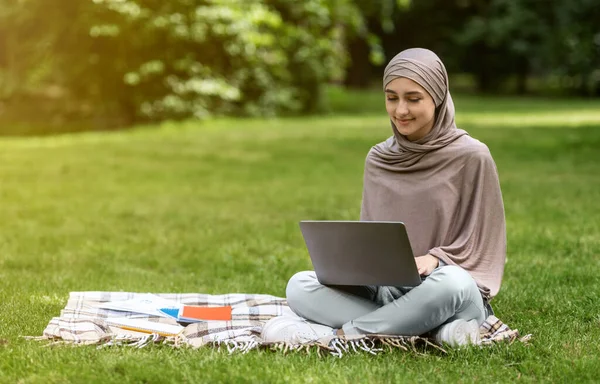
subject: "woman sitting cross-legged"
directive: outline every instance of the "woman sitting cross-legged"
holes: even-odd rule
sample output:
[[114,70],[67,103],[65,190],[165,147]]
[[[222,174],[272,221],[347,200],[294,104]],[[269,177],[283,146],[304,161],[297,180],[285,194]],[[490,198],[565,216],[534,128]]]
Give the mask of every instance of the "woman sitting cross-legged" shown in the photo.
[[492,312],[489,301],[499,292],[506,258],[506,236],[504,210],[496,167],[487,146],[456,127],[454,106],[448,87],[448,78],[444,65],[435,53],[425,49],[416,48],[402,51],[391,60],[385,69],[383,80],[386,109],[391,121],[393,136],[369,150],[365,165],[361,221],[401,221],[405,223],[423,282],[414,288],[387,286],[354,287],[350,290],[319,284],[313,271],[299,272],[290,279],[286,291],[288,305],[298,316],[282,316],[272,319],[264,326],[262,336],[265,341],[305,342],[332,335],[358,335],[379,334],[408,336],[430,334],[440,343],[459,345],[478,342],[479,327]]

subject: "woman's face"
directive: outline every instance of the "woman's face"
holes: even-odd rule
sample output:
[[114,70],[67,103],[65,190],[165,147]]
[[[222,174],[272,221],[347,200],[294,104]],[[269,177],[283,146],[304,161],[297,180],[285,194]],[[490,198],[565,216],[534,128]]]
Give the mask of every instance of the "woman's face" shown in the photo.
[[385,91],[386,97],[386,109],[389,116],[399,132],[411,141],[417,140],[427,135],[433,127],[435,120],[435,104],[433,99],[425,89],[417,83],[407,78],[399,77],[390,82],[386,87]]

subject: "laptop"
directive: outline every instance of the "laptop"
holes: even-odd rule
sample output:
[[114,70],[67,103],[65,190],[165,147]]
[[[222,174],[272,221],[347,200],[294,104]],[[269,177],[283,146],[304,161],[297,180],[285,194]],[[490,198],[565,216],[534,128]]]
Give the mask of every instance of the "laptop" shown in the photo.
[[325,285],[343,285],[354,286],[358,285],[401,286],[411,287],[419,285],[421,281],[406,230],[405,225],[401,222],[363,221],[301,221],[300,226],[318,281]]

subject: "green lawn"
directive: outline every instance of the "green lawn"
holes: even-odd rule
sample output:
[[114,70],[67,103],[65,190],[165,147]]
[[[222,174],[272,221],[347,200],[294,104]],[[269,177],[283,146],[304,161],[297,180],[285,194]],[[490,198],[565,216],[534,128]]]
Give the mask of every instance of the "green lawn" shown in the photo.
[[480,97],[456,97],[459,125],[489,145],[499,169],[507,215],[508,257],[503,287],[493,303],[499,317],[513,327],[535,336],[529,345],[516,344],[420,355],[397,352],[376,356],[358,355],[340,359],[300,355],[285,356],[266,351],[230,356],[208,349],[184,350],[156,347],[142,349],[48,348],[19,336],[40,334],[51,317],[58,315],[70,291],[113,290],[148,292],[250,292],[283,295],[287,279],[296,271],[311,268],[297,224],[300,219],[358,219],[362,186],[362,166],[368,149],[391,134],[379,92],[356,94],[332,90],[334,115],[272,120],[221,120],[163,125],[109,133],[92,133],[40,138],[2,138],[0,142],[0,382],[114,382],[333,382],[501,382],[516,381],[576,382],[600,380],[600,102],[571,99],[550,100]]

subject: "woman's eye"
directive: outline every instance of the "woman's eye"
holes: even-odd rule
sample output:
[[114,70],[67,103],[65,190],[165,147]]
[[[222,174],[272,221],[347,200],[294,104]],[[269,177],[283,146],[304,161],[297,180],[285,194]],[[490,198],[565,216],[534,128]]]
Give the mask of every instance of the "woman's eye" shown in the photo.
[[390,101],[396,101],[397,99],[398,98],[391,97],[387,97],[387,100]]
[[417,102],[421,100],[422,99],[416,98],[418,99],[409,99],[409,101],[415,103],[413,102]]

